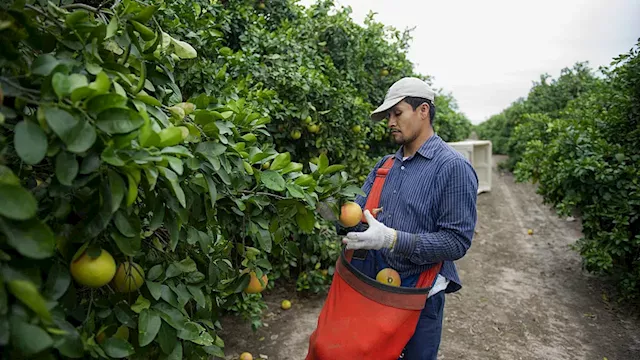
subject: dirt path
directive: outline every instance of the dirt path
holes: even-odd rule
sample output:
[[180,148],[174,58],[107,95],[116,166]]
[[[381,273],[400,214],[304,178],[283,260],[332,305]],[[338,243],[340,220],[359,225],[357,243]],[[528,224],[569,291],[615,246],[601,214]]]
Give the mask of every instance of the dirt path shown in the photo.
[[[492,192],[479,195],[477,233],[472,246],[466,257],[457,263],[463,283],[462,291],[446,297],[444,330],[439,359],[532,359],[640,360],[640,320],[635,309],[621,307],[609,301],[603,293],[608,284],[584,273],[580,267],[580,256],[568,247],[581,236],[579,222],[560,219],[541,200],[531,184],[516,184],[510,174],[500,174],[494,167]],[[252,334],[248,324],[229,318],[224,319],[227,359],[237,359],[241,352],[250,351],[256,360],[265,354],[267,359],[286,360],[299,360],[305,358],[309,333],[314,329],[324,296],[300,299],[281,290],[265,296],[269,306],[264,321],[269,325]],[[293,297],[294,308],[285,312],[279,309],[279,303],[285,296]],[[534,229],[534,236],[527,235],[528,228]],[[503,158],[494,156],[494,164]]]

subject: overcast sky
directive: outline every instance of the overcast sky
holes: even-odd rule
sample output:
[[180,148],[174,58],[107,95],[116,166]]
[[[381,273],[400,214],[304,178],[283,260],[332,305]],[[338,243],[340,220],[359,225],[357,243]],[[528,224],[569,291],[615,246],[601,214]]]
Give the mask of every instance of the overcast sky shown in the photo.
[[[571,67],[576,61],[588,61],[592,68],[609,64],[612,58],[629,50],[640,36],[640,0],[440,0],[335,0],[338,6],[351,6],[353,19],[360,24],[369,11],[377,12],[376,20],[399,29],[414,28],[409,58],[416,66],[417,72],[433,76],[435,87],[451,92],[458,102],[460,109],[474,123],[482,122],[492,115],[498,113],[519,97],[525,97],[534,81],[545,72],[556,78],[563,67]],[[316,2],[312,0],[300,0],[306,5]]]

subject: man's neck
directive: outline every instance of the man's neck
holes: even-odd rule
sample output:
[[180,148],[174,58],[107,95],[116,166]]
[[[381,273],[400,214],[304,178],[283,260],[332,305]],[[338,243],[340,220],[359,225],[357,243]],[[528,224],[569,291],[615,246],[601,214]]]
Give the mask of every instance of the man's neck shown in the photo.
[[429,140],[434,134],[433,128],[429,130],[422,134],[417,138],[413,141],[409,143],[403,145],[403,157],[406,158],[413,156],[427,140]]

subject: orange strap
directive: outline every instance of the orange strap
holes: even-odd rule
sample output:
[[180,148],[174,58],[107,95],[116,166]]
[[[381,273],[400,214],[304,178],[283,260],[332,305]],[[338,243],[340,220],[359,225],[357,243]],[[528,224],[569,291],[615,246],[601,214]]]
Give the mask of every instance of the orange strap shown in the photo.
[[[380,200],[381,194],[385,180],[387,175],[391,169],[394,163],[395,158],[392,154],[385,162],[377,171],[375,180],[370,191],[363,211],[369,209],[375,219],[377,215],[372,210],[378,208]],[[362,220],[363,223],[367,223],[366,219],[363,213]]]

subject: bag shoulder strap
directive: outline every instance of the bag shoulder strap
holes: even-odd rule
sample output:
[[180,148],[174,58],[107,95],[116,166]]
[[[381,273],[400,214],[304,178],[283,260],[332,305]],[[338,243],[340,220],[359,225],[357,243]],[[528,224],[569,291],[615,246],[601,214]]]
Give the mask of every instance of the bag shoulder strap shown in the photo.
[[[369,192],[365,206],[363,210],[369,210],[374,218],[378,215],[376,214],[373,210],[379,207],[380,198],[384,183],[387,175],[393,166],[395,159],[395,155],[390,155],[383,164],[376,172],[376,176],[370,192]],[[366,223],[367,222],[363,214],[361,222]]]

